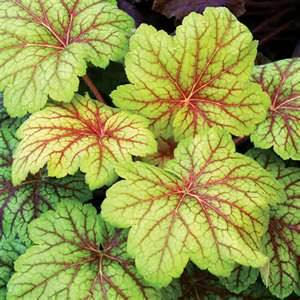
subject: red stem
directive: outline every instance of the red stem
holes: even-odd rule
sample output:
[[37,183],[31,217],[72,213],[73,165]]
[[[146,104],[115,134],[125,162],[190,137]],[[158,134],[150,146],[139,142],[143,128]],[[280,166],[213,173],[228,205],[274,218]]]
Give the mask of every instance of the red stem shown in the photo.
[[291,25],[292,21],[289,22],[281,26],[275,30],[265,37],[260,41],[260,45],[261,45],[265,44],[271,40],[277,35],[283,31],[287,29]]
[[243,136],[245,137],[238,137],[234,139],[235,144],[236,146],[240,145],[244,143],[248,140],[248,136]]
[[86,84],[92,92],[96,98],[98,100],[103,103],[105,103],[104,99],[101,94],[98,90],[94,83],[92,81],[87,74],[82,77],[82,78]]
[[289,12],[290,12],[290,8],[288,8],[281,11],[277,14],[274,15],[263,22],[255,28],[254,28],[253,32],[256,33],[262,30],[266,29],[266,27],[270,24],[277,22],[278,22],[278,18],[279,19]]

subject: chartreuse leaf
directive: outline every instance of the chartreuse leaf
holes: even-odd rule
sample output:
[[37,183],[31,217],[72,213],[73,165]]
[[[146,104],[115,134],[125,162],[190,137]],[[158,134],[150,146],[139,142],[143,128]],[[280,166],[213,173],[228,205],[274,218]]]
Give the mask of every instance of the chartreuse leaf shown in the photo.
[[49,96],[53,99],[59,101],[70,102],[78,88],[79,81],[78,77],[85,74],[88,61],[99,67],[105,68],[110,60],[117,61],[123,57],[128,47],[128,37],[133,27],[133,19],[117,8],[116,0],[51,0],[35,0],[31,1],[23,0],[0,0],[0,90],[4,91],[5,104],[11,116],[21,116],[28,112],[35,112],[44,107]]
[[257,279],[259,274],[259,270],[257,269],[252,268],[243,266],[237,266],[228,278],[221,278],[221,283],[230,291],[238,294],[248,289],[251,285],[255,283]]
[[0,235],[13,236],[16,234],[23,240],[27,242],[28,238],[27,229],[29,222],[40,215],[40,213],[54,207],[59,202],[63,200],[72,200],[77,199],[81,201],[88,201],[92,196],[88,188],[84,183],[84,178],[80,173],[73,176],[69,176],[59,180],[47,177],[44,170],[35,175],[30,177],[20,185],[14,187],[11,181],[11,174],[12,154],[17,142],[16,138],[13,131],[3,127],[0,131]]
[[111,184],[117,177],[114,170],[116,163],[131,160],[131,155],[145,156],[155,152],[157,145],[151,132],[147,129],[148,121],[142,117],[117,110],[95,101],[86,96],[76,95],[71,104],[50,105],[43,110],[32,115],[18,130],[18,135],[22,140],[16,150],[13,166],[13,181],[15,185],[21,183],[29,173],[36,174],[47,162],[49,175],[60,178],[69,174],[73,174],[80,168],[86,175],[86,181],[92,189]]
[[273,147],[274,151],[284,159],[291,159],[300,160],[300,58],[293,59],[288,59],[256,67],[253,76],[253,80],[261,85],[263,89],[271,98],[272,104],[268,112],[268,116],[266,120],[259,124],[255,132],[250,136],[256,147],[265,149]]
[[261,91],[260,85],[249,82],[256,54],[257,42],[253,41],[250,31],[243,25],[225,8],[207,8],[203,15],[192,13],[184,19],[183,25],[178,27],[174,37],[170,36],[147,25],[141,25],[130,40],[130,49],[125,61],[127,75],[131,84],[121,86],[111,94],[115,104],[120,107],[138,112],[150,119],[152,128],[157,134],[169,139],[173,132],[177,140],[204,131],[209,127],[214,126],[222,127],[234,135],[247,135],[254,131],[256,124],[264,120],[270,103],[269,97]]
[[0,127],[2,128],[6,127],[7,128],[11,128],[12,130],[16,130],[21,124],[25,119],[25,117],[21,118],[10,118],[10,117],[7,113],[5,108],[3,104],[3,96],[1,92],[0,95]]
[[0,240],[0,298],[1,300],[6,299],[6,286],[13,272],[14,268],[14,262],[18,257],[20,255],[24,253],[26,248],[24,244],[18,239],[8,238],[2,237]]
[[235,152],[234,145],[230,135],[224,131],[213,128],[203,135],[181,141],[175,152],[175,159],[168,162],[163,169],[140,162],[122,164],[117,167],[117,173],[126,180],[118,182],[108,190],[107,196],[102,205],[102,213],[105,220],[118,227],[131,227],[128,240],[128,251],[135,259],[138,270],[145,278],[154,284],[161,286],[167,285],[173,277],[179,277],[187,263],[190,259],[202,269],[206,269],[219,276],[229,276],[235,266],[235,262],[248,266],[259,267],[265,264],[268,259],[259,251],[261,236],[265,233],[268,221],[268,205],[276,203],[281,193],[281,187],[272,176],[251,159]]
[[249,151],[249,155],[256,159],[261,165],[274,175],[277,179],[284,187],[285,194],[284,201],[271,209],[271,217],[267,233],[263,239],[263,248],[264,252],[269,258],[269,263],[263,268],[261,273],[264,282],[269,288],[271,293],[282,299],[288,297],[300,284],[300,277],[299,273],[300,267],[300,169],[292,167],[286,168],[282,160],[277,157],[270,151],[254,150]]
[[8,299],[105,299],[151,300],[160,299],[164,300],[169,298],[162,298],[163,292],[148,285],[136,271],[133,260],[129,258],[126,249],[127,232],[114,229],[103,222],[101,217],[97,214],[96,209],[90,205],[83,205],[76,201],[59,203],[56,211],[49,211],[30,224],[30,236],[34,244],[15,263],[16,272],[8,283]]

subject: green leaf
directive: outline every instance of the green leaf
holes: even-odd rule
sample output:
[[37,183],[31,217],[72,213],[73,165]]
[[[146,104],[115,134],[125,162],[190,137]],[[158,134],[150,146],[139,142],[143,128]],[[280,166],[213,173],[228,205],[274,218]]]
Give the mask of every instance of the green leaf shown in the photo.
[[3,128],[10,128],[10,129],[15,131],[22,123],[22,122],[26,120],[27,116],[20,118],[13,118],[9,116],[4,105],[3,95],[0,91],[0,127]]
[[21,116],[28,112],[36,112],[46,105],[48,96],[57,101],[70,102],[78,88],[79,82],[78,76],[85,75],[88,61],[99,67],[104,68],[108,65],[110,60],[115,61],[122,59],[128,48],[128,38],[133,27],[133,20],[126,14],[117,8],[116,0],[80,0],[76,1],[54,0],[50,1],[44,0],[35,0],[31,1],[23,0],[0,0],[0,90],[4,91],[5,106],[11,116]]
[[283,201],[271,210],[271,217],[268,230],[263,240],[263,248],[264,252],[269,258],[269,262],[261,272],[264,283],[269,287],[271,293],[282,299],[286,298],[294,291],[296,291],[298,285],[300,285],[300,278],[299,274],[300,266],[300,168],[285,168],[284,162],[270,151],[265,151],[254,149],[247,154],[256,159],[265,169],[271,172],[284,187],[285,194]]
[[0,124],[1,128],[11,128],[12,130],[16,130],[21,124],[25,119],[25,117],[23,118],[10,118],[10,117],[7,113],[5,108],[3,104],[3,96],[1,92],[0,95]]
[[259,270],[257,269],[241,266],[237,266],[228,278],[221,278],[220,280],[223,285],[229,290],[234,293],[238,294],[248,289],[251,285],[255,283],[257,279],[259,274]]
[[28,173],[36,174],[44,165],[48,165],[49,176],[54,176],[60,178],[69,174],[73,175],[79,169],[86,174],[86,181],[92,189],[112,184],[117,178],[114,168],[117,163],[131,160],[131,155],[144,156],[155,152],[157,146],[152,133],[147,129],[148,121],[142,117],[117,110],[92,100],[87,96],[76,95],[71,104],[50,105],[43,110],[32,115],[18,130],[18,135],[22,140],[16,150],[13,166],[13,184],[19,184],[27,177]]
[[238,136],[248,135],[255,129],[255,125],[264,120],[270,103],[269,98],[261,89],[258,84],[249,82],[256,54],[257,42],[253,41],[250,31],[243,25],[225,8],[207,8],[203,15],[192,13],[184,19],[183,25],[178,27],[175,36],[168,36],[164,31],[158,31],[149,25],[141,25],[131,39],[130,44],[130,49],[125,61],[127,75],[131,84],[121,86],[111,95],[116,105],[122,108],[138,112],[150,119],[152,128],[158,136],[169,138],[173,133],[177,140],[205,131],[209,127],[216,126],[224,128],[231,133]]
[[6,299],[6,286],[13,272],[14,268],[14,262],[20,255],[24,253],[26,248],[22,242],[20,240],[11,238],[7,238],[3,237],[0,241],[0,299]]
[[251,139],[254,143],[256,147],[266,149],[273,147],[274,151],[284,159],[289,159],[300,160],[300,58],[288,59],[256,67],[253,76],[253,80],[261,85],[263,89],[271,98],[272,104],[268,112],[268,115],[265,121],[259,124],[255,132],[251,135]]
[[0,93],[0,124],[2,127],[2,123],[9,117],[7,114],[3,104],[3,95],[4,94]]
[[54,207],[59,202],[63,200],[72,200],[77,199],[81,201],[88,201],[92,196],[84,182],[84,178],[80,173],[73,176],[69,176],[59,180],[47,177],[44,171],[39,172],[36,176],[31,176],[24,182],[17,186],[13,186],[11,179],[11,174],[12,154],[17,142],[16,138],[13,131],[4,128],[0,130],[0,235],[13,236],[17,233],[24,242],[28,240],[27,228],[30,221],[38,216],[43,212]]
[[118,227],[131,227],[128,242],[128,251],[135,259],[138,270],[145,278],[154,284],[165,286],[175,277],[179,277],[187,263],[189,258],[202,269],[206,269],[219,276],[229,276],[236,262],[248,266],[258,267],[266,264],[266,258],[259,250],[261,237],[267,229],[268,215],[268,205],[277,202],[281,192],[281,187],[272,176],[251,159],[235,152],[234,145],[230,135],[224,131],[213,128],[204,135],[182,141],[175,151],[175,159],[168,162],[164,170],[141,162],[123,164],[117,167],[117,173],[126,180],[117,183],[107,191],[107,196],[102,205],[102,213],[105,220]]
[[164,167],[168,161],[174,158],[174,151],[176,147],[176,141],[175,143],[173,139],[165,139],[161,137],[159,138],[158,139],[158,149],[156,153],[148,156],[142,159],[142,161],[161,167]]
[[183,296],[179,300],[244,300],[272,300],[277,298],[273,297],[263,285],[259,283],[254,284],[244,292],[237,294],[225,288],[217,277],[213,276],[207,272],[200,270],[190,263],[179,280],[181,280],[181,287]]
[[34,245],[25,252],[15,263],[15,272],[8,285],[8,299],[73,299],[106,299],[151,300],[162,299],[161,291],[149,286],[136,271],[133,260],[129,258],[126,249],[127,232],[114,229],[104,223],[92,205],[83,205],[77,202],[63,202],[58,205],[56,211],[49,211],[30,224],[30,235]]

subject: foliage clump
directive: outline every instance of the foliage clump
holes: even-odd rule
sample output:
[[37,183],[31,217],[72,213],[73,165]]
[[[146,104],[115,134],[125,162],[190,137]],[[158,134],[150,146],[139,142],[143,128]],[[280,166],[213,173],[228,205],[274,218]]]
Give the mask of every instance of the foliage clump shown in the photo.
[[[187,0],[184,9],[174,0],[167,9],[164,1],[155,1],[153,8],[163,7],[162,13],[178,21],[188,14],[172,35],[144,23],[135,30],[133,19],[117,7],[116,0],[56,0],[50,1],[0,0],[0,118],[0,299],[113,299],[148,300],[203,299],[286,299],[300,293],[300,168],[297,162],[300,158],[300,58],[287,59],[256,66],[258,42],[253,39],[251,31],[237,19],[229,9],[222,7],[207,7],[201,2],[196,8]],[[212,6],[227,6],[238,15],[245,13],[244,1],[239,1],[238,7],[229,1],[211,1]],[[112,61],[120,64],[103,71]],[[125,83],[111,88],[112,82]],[[96,98],[87,93],[84,83]]]

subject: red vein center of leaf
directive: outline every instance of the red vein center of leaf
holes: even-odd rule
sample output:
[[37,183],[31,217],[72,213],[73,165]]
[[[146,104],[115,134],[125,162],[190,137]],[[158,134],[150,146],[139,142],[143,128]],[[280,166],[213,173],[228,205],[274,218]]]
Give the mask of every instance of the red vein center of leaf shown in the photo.
[[50,22],[48,17],[47,12],[43,4],[40,1],[40,7],[42,12],[42,16],[37,15],[33,12],[19,0],[16,0],[15,3],[22,9],[31,17],[34,22],[46,28],[49,32],[55,39],[58,43],[58,45],[54,45],[47,43],[26,43],[26,46],[38,46],[57,49],[62,50],[70,44],[71,40],[71,32],[73,25],[74,18],[76,14],[75,10],[80,0],[76,0],[72,8],[70,9],[65,5],[66,10],[67,10],[69,15],[69,19],[67,25],[63,29],[64,32],[63,35],[59,34],[52,24]]

